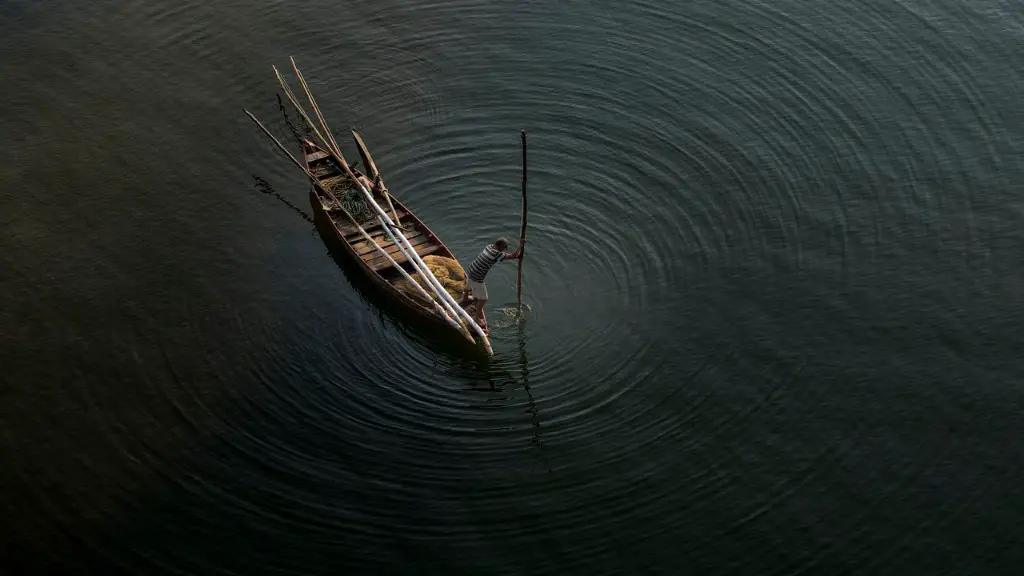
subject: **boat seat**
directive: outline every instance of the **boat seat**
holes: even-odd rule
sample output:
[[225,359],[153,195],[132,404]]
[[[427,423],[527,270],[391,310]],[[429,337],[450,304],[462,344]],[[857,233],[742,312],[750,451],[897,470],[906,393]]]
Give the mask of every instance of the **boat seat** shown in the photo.
[[[357,242],[353,242],[351,245],[356,254],[367,261],[380,255],[380,253],[371,243],[364,239]],[[389,253],[399,253],[399,249],[386,235],[382,234],[372,238],[379,244]],[[406,236],[412,246],[416,247],[428,241],[428,237],[425,232],[419,231],[411,233],[407,233]]]
[[[346,219],[344,223],[339,226],[342,233],[345,235],[346,239],[350,244],[358,241],[364,239],[357,229]],[[361,225],[371,237],[375,237],[384,233],[383,229],[375,216],[371,219],[361,223]],[[398,210],[398,216],[400,221],[408,215],[408,211]],[[405,226],[409,223],[403,223]],[[391,211],[388,211],[389,216]]]
[[338,175],[326,178],[322,178],[320,181],[321,185],[332,186],[343,180],[347,180],[347,176],[343,175]]
[[[391,267],[391,263],[381,255],[367,262],[367,263],[375,272],[380,272]],[[433,253],[441,249],[442,245],[426,242],[416,247],[416,253],[422,257]],[[399,266],[408,259],[400,252],[391,256]]]
[[341,174],[334,166],[329,163],[324,163],[311,168],[311,172],[317,179],[324,179],[325,176],[336,176]]

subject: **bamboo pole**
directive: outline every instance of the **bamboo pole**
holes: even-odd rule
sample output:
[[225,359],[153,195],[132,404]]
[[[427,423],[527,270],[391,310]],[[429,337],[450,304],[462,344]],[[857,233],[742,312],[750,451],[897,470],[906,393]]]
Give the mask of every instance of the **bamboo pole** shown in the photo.
[[340,150],[340,149],[334,137],[326,123],[324,118],[308,87],[307,83],[298,68],[293,57],[289,57],[294,71],[306,95],[309,100],[310,104],[317,116],[322,128],[333,146],[334,150]]
[[[488,337],[473,319],[443,288],[409,242],[400,229],[380,207],[366,188],[354,175],[340,150],[332,150],[326,139],[312,123],[305,111],[297,101],[275,66],[272,67],[282,87],[290,101],[310,126],[320,139],[324,146],[345,171],[357,188],[363,192],[369,202],[382,218],[385,230],[395,242],[394,235],[389,230],[396,231],[401,242],[394,243],[408,260],[427,281],[439,298],[457,317],[461,317],[483,341],[489,355],[493,353]],[[408,246],[410,252],[406,253],[403,243]]]
[[448,314],[404,269],[399,266],[387,251],[376,242],[344,207],[338,199],[328,190],[321,185],[318,179],[287,150],[265,127],[258,119],[247,110],[243,109],[245,112],[276,145],[289,158],[305,173],[318,188],[324,192],[336,203],[365,239],[377,249],[389,262],[393,266],[398,269],[405,279],[417,288],[420,292],[433,306],[436,313],[447,321],[454,328],[461,333],[472,343],[476,343],[472,336],[464,326],[456,322]]
[[522,179],[522,215],[520,239],[519,249],[520,253],[518,261],[517,276],[517,302],[520,314],[522,311],[522,266],[525,253],[525,248],[527,217],[527,152],[526,131],[521,129],[522,151],[522,164],[523,168]]
[[276,67],[277,66],[271,66],[286,96],[296,109],[301,116],[312,129],[326,149],[337,159],[337,155],[327,140],[320,132],[298,102]]

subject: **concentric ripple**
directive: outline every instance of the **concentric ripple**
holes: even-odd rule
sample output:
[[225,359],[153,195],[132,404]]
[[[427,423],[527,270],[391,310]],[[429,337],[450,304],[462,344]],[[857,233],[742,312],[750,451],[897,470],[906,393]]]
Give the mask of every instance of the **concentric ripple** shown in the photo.
[[[1019,301],[1024,135],[1019,100],[1024,81],[1017,55],[1024,31],[1020,5],[1006,1],[674,2],[255,2],[96,2],[42,7],[16,2],[0,7],[4,76],[13,93],[0,124],[32,133],[5,140],[0,189],[20,191],[5,211],[3,345],[0,363],[15,379],[0,403],[6,474],[0,481],[14,546],[42,564],[100,573],[306,574],[803,573],[1001,573],[1019,541],[1021,468],[1012,442],[1020,433]],[[297,60],[347,153],[356,158],[347,129],[361,131],[389,188],[425,220],[466,265],[496,236],[517,239],[520,213],[520,128],[529,131],[529,220],[522,317],[506,313],[515,302],[516,263],[499,263],[488,276],[493,359],[459,353],[389,314],[325,246],[310,221],[305,179],[248,123],[239,108],[251,109],[293,151],[299,120],[281,113],[271,64],[292,79],[289,55]]]

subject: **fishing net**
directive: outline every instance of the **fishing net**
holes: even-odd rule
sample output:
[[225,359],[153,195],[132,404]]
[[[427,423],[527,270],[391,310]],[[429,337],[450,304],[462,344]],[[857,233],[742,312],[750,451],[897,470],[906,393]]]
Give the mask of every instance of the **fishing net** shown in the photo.
[[[465,272],[457,260],[435,255],[423,256],[424,263],[444,288],[457,302],[460,300],[465,287],[466,279]],[[406,279],[403,278],[394,284],[403,293],[422,303],[427,303],[422,293]],[[429,286],[419,273],[410,275],[419,284],[436,300],[438,299]]]
[[532,312],[532,307],[525,302],[521,311],[517,306],[501,307],[495,308],[497,318],[495,322],[492,322],[492,326],[503,329],[515,326],[520,326],[526,317],[526,312]]
[[364,222],[373,218],[375,215],[372,209],[367,203],[363,194],[357,187],[352,186],[348,178],[342,177],[331,180],[322,181],[321,185],[337,198],[343,208],[359,222]]

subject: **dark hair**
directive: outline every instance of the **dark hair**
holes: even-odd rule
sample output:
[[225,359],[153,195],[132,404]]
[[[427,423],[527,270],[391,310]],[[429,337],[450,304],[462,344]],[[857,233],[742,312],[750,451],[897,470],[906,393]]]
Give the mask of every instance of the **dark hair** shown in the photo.
[[503,250],[507,248],[508,244],[507,240],[503,237],[499,237],[495,242],[495,245],[498,249]]

